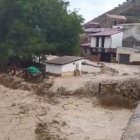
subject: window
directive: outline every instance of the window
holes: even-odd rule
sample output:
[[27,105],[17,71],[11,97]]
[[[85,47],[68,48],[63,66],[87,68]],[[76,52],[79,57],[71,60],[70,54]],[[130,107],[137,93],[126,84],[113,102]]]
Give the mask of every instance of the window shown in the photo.
[[115,19],[114,21],[114,25],[117,25],[117,21]]
[[86,38],[85,36],[85,42],[89,41],[88,40],[87,36]]
[[87,48],[84,48],[84,51],[87,55]]
[[99,47],[99,37],[96,37],[96,47]]
[[101,47],[104,48],[105,41],[105,37],[103,36],[101,41],[102,41]]

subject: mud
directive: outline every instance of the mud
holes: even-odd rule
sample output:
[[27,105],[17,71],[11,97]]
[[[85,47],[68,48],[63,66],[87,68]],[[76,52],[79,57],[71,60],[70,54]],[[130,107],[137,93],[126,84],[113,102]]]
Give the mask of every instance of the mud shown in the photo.
[[[96,69],[97,71],[80,76],[82,77],[56,78],[51,78],[54,80],[44,80],[43,82],[36,84],[29,82],[27,82],[22,79],[16,77],[12,77],[7,75],[0,75],[0,129],[0,140],[47,140],[45,139],[56,140],[119,140],[124,132],[128,122],[131,117],[133,113],[133,108],[127,108],[124,106],[115,107],[111,107],[111,104],[107,106],[102,106],[101,102],[98,100],[99,94],[99,83],[116,83],[115,86],[103,87],[100,96],[108,95],[115,96],[119,97],[119,102],[122,97],[128,104],[128,100],[132,100],[137,101],[140,99],[140,77],[139,79],[140,68],[136,66],[129,66],[113,64],[105,64],[103,67]],[[125,101],[121,100],[121,104]],[[89,66],[84,70],[89,69]],[[116,100],[116,97],[114,99],[110,101]],[[95,71],[94,67],[92,70]]]
[[42,97],[32,93],[32,92],[20,90],[12,90],[4,87],[1,84],[0,89],[0,129],[0,139],[3,140],[42,140],[45,138],[52,140],[76,140],[78,139],[83,140],[87,139],[88,140],[99,140],[103,139],[108,140],[119,140],[124,130],[127,125],[128,121],[132,114],[134,110],[122,109],[110,109],[101,107],[96,98],[82,98],[71,96],[60,96],[57,100],[57,104],[52,104],[48,103],[48,98],[45,96]]

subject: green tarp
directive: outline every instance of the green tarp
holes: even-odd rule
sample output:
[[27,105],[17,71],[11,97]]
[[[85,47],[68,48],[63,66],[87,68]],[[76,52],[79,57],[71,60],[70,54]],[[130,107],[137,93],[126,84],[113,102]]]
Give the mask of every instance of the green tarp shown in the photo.
[[32,66],[28,68],[27,71],[28,73],[35,74],[41,74],[42,72],[37,68]]

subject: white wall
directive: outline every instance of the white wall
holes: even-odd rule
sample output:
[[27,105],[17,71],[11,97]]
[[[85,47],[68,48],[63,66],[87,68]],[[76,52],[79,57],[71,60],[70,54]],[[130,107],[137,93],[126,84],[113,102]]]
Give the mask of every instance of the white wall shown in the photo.
[[76,71],[76,66],[78,63],[79,67],[80,73],[81,71],[82,64],[81,63],[85,60],[83,59],[81,60],[79,60],[68,64],[62,65],[47,64],[46,65],[46,72],[48,72],[54,74],[60,74],[61,76],[62,73],[69,72],[74,72],[75,69]]
[[91,37],[91,47],[95,48],[96,46],[96,37]]
[[80,66],[79,67],[79,71],[81,72],[81,63],[85,60],[78,60],[80,61],[76,61],[62,66],[62,71],[63,73],[68,72],[74,72],[76,69],[76,65]]
[[123,36],[123,32],[122,32],[115,34],[111,36],[112,40],[112,43],[111,48],[115,48],[122,47]]
[[46,64],[46,72],[48,72],[54,74],[61,74],[62,72],[62,65],[58,65],[50,64]]
[[130,61],[133,62],[140,62],[140,53],[134,53],[130,55]]
[[[115,34],[111,36],[107,36],[105,37],[104,48],[113,48],[122,47],[123,35],[123,33],[121,32],[116,34]],[[92,48],[97,47],[96,44],[96,37],[91,37],[91,47],[94,47]],[[102,46],[102,37],[99,37],[99,48],[103,47]]]
[[[111,37],[106,36],[105,39],[105,43],[104,48],[110,48],[111,44]],[[91,47],[95,48],[96,46],[97,48],[96,44],[96,37],[91,37]],[[99,47],[98,48],[101,48],[102,46],[102,37],[99,37]]]
[[106,38],[105,36],[105,43],[104,48],[110,48],[111,46],[112,41],[111,37],[107,36]]

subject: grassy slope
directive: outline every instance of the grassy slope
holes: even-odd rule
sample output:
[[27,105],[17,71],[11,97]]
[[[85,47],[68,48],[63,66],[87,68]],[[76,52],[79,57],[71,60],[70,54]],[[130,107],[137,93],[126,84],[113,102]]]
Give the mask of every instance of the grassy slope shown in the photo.
[[132,4],[133,3],[128,3],[126,2],[105,13],[102,15],[101,15],[96,18],[92,20],[95,21],[99,22],[102,18],[104,14],[111,14],[121,15],[125,15],[127,18],[127,22],[140,22],[140,1],[139,1],[137,2],[136,2]]

